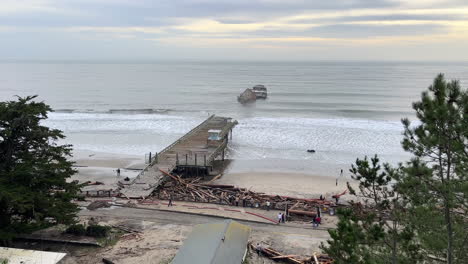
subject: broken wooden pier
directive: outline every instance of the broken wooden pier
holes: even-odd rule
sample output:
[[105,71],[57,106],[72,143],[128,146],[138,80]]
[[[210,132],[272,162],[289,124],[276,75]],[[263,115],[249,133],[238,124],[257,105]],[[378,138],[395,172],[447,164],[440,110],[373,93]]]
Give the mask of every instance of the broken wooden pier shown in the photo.
[[229,118],[212,115],[203,122],[170,145],[152,157],[149,164],[131,183],[121,190],[121,194],[128,198],[145,198],[151,194],[164,180],[165,175],[160,170],[171,173],[176,172],[180,175],[197,175],[202,176],[207,174],[212,170],[213,162],[220,156],[224,161],[225,152],[228,142],[230,133],[232,136],[232,130],[238,122]]

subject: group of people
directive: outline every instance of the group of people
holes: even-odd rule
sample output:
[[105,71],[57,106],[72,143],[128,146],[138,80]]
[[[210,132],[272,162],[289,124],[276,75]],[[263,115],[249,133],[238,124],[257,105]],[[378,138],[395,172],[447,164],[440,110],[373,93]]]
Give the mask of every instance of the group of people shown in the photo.
[[230,203],[236,206],[240,206],[241,205],[243,207],[247,207],[247,202],[248,202],[245,197],[240,197],[242,198],[236,197],[234,198],[230,197],[229,200]]

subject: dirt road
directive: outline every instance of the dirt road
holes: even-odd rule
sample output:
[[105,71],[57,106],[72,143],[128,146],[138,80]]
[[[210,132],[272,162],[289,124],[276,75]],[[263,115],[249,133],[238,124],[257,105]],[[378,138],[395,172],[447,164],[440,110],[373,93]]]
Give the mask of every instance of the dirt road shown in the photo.
[[[188,214],[176,212],[164,211],[157,211],[145,209],[126,207],[117,207],[119,208],[107,209],[103,209],[94,211],[84,210],[79,213],[80,216],[93,217],[99,217],[106,220],[115,219],[128,219],[149,221],[160,224],[173,224],[194,226],[198,224],[211,223],[225,220],[222,218],[213,216]],[[273,224],[253,222],[249,221],[235,220],[249,226],[255,231],[274,232],[288,234],[295,234],[315,237],[328,238],[328,233],[325,228],[320,228],[313,229],[308,226],[306,227],[294,226],[286,224],[277,225]]]

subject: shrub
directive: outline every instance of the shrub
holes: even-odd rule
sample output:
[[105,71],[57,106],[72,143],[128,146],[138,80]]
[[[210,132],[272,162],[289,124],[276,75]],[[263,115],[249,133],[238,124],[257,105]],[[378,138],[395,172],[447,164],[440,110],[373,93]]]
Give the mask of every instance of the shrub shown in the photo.
[[106,237],[108,234],[111,228],[107,226],[95,225],[91,225],[86,228],[86,235],[93,237]]
[[86,233],[86,228],[81,224],[75,224],[70,226],[66,229],[65,233],[70,234],[81,236],[85,235]]

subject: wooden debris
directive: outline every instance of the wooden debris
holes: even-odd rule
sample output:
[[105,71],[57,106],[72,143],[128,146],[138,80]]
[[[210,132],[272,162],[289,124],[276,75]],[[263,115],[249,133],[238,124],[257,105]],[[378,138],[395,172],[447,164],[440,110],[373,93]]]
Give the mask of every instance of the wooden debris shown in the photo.
[[283,254],[269,247],[262,247],[256,248],[252,242],[250,242],[249,245],[251,249],[257,251],[261,251],[261,255],[273,260],[286,263],[299,264],[330,264],[334,263],[333,259],[327,255],[323,255],[314,253],[314,255],[309,257],[302,257],[298,255],[287,254]]
[[317,213],[312,211],[295,210],[289,210],[289,213],[292,214],[298,215],[305,216],[313,217],[317,215]]
[[166,172],[161,170],[162,173],[168,176],[168,181],[157,190],[156,196],[160,199],[178,201],[214,203],[218,204],[265,209],[268,200],[270,203],[270,209],[283,210],[288,209],[289,216],[296,216],[300,218],[309,218],[315,216],[317,207],[327,210],[336,204],[332,201],[316,199],[306,199],[275,195],[267,195],[263,193],[253,191],[243,188],[239,188],[232,185],[221,185],[209,183],[200,183],[201,179],[197,178],[182,179],[181,177]]
[[211,183],[215,181],[223,176],[222,172],[221,174],[220,174],[216,176],[211,180],[207,183]]
[[271,259],[277,259],[288,258],[293,257],[297,257],[300,255],[281,255],[279,256],[271,257]]
[[108,259],[104,258],[102,258],[102,262],[106,264],[114,264],[114,262]]
[[104,185],[104,183],[99,181],[93,181],[95,182],[90,181],[86,181],[84,184],[89,186],[92,185]]
[[142,235],[139,233],[129,233],[122,235],[120,238],[120,240],[130,240],[135,239],[140,240],[142,239]]
[[347,193],[348,190],[347,189],[342,192],[343,193],[332,195],[332,198],[339,198]]

